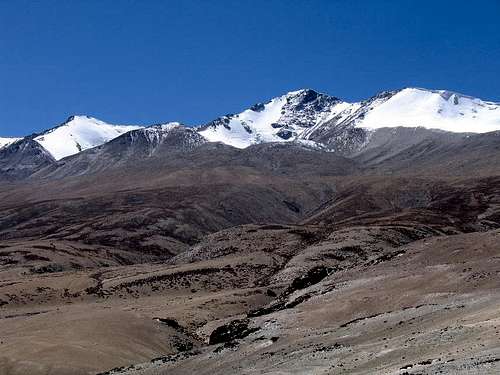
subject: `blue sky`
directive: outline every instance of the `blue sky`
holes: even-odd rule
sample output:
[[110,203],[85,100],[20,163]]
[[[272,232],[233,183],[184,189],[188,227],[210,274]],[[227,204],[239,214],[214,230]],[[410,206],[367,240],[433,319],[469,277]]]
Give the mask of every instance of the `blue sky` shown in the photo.
[[189,124],[204,123],[220,115],[239,111],[250,105],[298,88],[309,87],[349,100],[367,98],[382,90],[411,86],[448,89],[500,102],[500,1],[349,1],[345,0],[277,1],[193,1],[129,1],[125,0],[39,1],[0,0],[0,136],[24,135],[54,126],[72,114],[88,114],[108,122],[147,124],[177,120]]

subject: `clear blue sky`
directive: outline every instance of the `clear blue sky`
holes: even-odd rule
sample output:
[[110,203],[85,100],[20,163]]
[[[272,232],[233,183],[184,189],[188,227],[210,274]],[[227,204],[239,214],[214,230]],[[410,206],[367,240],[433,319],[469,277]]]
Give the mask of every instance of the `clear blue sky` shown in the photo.
[[193,0],[137,1],[115,0],[32,1],[0,0],[0,136],[22,135],[55,126],[71,114],[88,114],[108,122],[146,124],[176,120],[189,124],[204,123],[220,115],[238,111],[250,105],[298,88],[309,87],[349,100],[367,98],[381,90],[412,86],[448,89],[500,102],[500,1],[396,1],[326,0],[296,1]]

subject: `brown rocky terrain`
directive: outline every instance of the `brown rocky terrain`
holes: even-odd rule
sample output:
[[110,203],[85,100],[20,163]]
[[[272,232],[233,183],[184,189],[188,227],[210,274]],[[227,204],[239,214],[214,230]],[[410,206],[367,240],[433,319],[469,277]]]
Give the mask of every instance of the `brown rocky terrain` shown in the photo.
[[261,145],[241,150],[209,143],[190,151],[160,153],[133,165],[99,166],[95,171],[82,173],[80,161],[65,160],[61,169],[51,167],[36,178],[2,183],[0,190],[0,374],[381,374],[495,374],[500,372],[500,173],[492,158],[498,157],[497,142],[476,140],[457,157],[455,139],[445,147],[443,140],[424,157],[420,141],[394,151],[393,145],[372,139],[373,148],[349,158],[301,147]]

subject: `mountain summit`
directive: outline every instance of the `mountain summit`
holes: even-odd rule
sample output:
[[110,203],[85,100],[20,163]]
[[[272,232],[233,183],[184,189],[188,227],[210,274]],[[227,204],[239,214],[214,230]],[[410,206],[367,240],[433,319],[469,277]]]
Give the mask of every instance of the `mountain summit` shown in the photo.
[[461,132],[484,133],[500,129],[500,104],[496,103],[483,101],[479,99],[444,90],[430,90],[418,88],[405,88],[390,95],[372,100],[364,104],[364,116],[356,121],[357,125],[372,129],[384,127],[422,127],[443,130],[453,132]]
[[[137,125],[113,125],[89,116],[71,116],[63,124],[39,134],[23,138],[34,140],[57,161],[85,150],[97,147],[128,133],[129,137],[120,141],[137,151],[138,144],[153,153],[159,144],[175,148],[189,148],[205,142],[219,142],[238,148],[245,148],[255,144],[278,142],[296,142],[348,156],[362,149],[377,130],[384,128],[423,128],[432,131],[456,133],[484,133],[500,130],[500,104],[486,101],[446,90],[431,90],[419,88],[405,88],[398,90],[382,92],[366,100],[350,103],[335,97],[309,89],[292,91],[263,103],[258,103],[239,113],[222,116],[204,125],[196,127],[187,127],[174,123],[146,127]],[[20,138],[0,138],[0,149],[8,149]],[[25,147],[15,147],[6,154],[11,158],[14,153],[24,152]]]
[[337,98],[308,89],[293,91],[264,103],[259,103],[238,114],[227,115],[219,118],[199,128],[201,134],[211,142],[222,142],[238,148],[244,148],[256,143],[289,141],[299,138],[308,129],[325,123],[346,108],[347,104]]
[[358,128],[368,131],[386,127],[421,127],[461,133],[481,133],[500,130],[500,104],[483,100],[444,90],[430,90],[418,88],[406,88],[399,90],[382,92],[367,100],[351,103],[346,102],[334,97],[308,89],[298,90],[273,99],[264,104],[257,104],[238,114],[223,116],[199,128],[200,133],[210,141],[219,141],[236,147],[243,148],[256,143],[307,140],[325,144],[334,148],[351,136],[358,136],[364,131],[354,130]]
[[[58,128],[19,140],[0,150],[0,374],[32,374],[210,375],[279,373],[378,374],[500,374],[499,334],[494,330],[500,320],[500,132],[458,133],[462,130],[481,131],[496,127],[499,106],[446,91],[406,89],[386,92],[359,103],[350,103],[307,89],[293,92],[198,128],[169,123],[130,130],[87,117],[74,117]],[[73,153],[57,161],[47,149],[59,157]]]
[[116,137],[129,131],[141,128],[141,126],[129,125],[115,125],[109,124],[89,116],[71,116],[62,124],[54,128],[44,132],[34,138],[42,146],[57,160],[100,145],[105,143]]

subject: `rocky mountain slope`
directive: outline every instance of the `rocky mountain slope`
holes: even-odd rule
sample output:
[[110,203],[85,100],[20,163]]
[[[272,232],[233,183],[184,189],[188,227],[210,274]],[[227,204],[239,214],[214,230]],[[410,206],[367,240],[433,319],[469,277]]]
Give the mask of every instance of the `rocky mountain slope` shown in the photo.
[[400,127],[436,129],[458,133],[482,133],[500,130],[500,104],[490,102],[443,90],[430,90],[414,88],[407,88],[400,90],[381,93],[367,100],[356,103],[348,103],[339,99],[307,89],[289,93],[264,104],[257,104],[242,113],[219,118],[199,129],[202,134],[211,141],[218,141],[238,147],[246,147],[251,144],[263,142],[310,141],[322,144],[333,150],[345,152],[361,147],[368,137],[369,131],[387,127]]
[[5,181],[23,179],[29,177],[40,170],[47,166],[55,163],[55,160],[51,154],[37,142],[31,139],[28,138],[17,141],[7,146],[0,149],[0,180]]
[[[249,224],[218,230],[174,251],[165,242],[155,251],[125,246],[117,242],[98,243],[96,237],[71,235],[86,222],[95,230],[103,226],[121,226],[106,212],[89,208],[92,197],[80,195],[79,222],[68,220],[69,207],[46,222],[60,225],[59,232],[36,233],[36,226],[23,222],[26,212],[18,209],[14,221],[21,227],[2,233],[0,285],[2,350],[0,366],[14,373],[86,374],[102,371],[109,374],[264,373],[428,374],[495,374],[500,366],[498,299],[498,240],[500,224],[500,196],[498,176],[479,179],[402,178],[382,176],[359,179],[343,175],[332,184],[336,190],[315,213],[306,214],[302,224]],[[134,191],[116,210],[133,213],[133,206],[152,207],[152,202],[144,192]],[[242,202],[234,200],[249,191],[242,187],[237,191],[225,191],[226,217]],[[137,212],[125,220],[127,232],[138,234],[145,221],[134,227]],[[161,196],[156,188],[157,207],[176,201],[176,197]],[[103,222],[82,215],[83,210],[100,212]],[[39,212],[51,212],[58,201],[49,201],[48,209],[31,208]],[[201,202],[214,193],[214,185],[202,185],[207,194]],[[151,240],[160,233],[159,227],[144,238]],[[178,208],[161,216],[178,217]],[[249,196],[247,209],[259,201]],[[180,182],[175,189],[187,189]],[[199,213],[198,203],[190,206]],[[99,195],[103,202],[111,197]],[[68,235],[60,237],[64,227]],[[140,219],[153,218],[150,213]]]
[[89,148],[58,159],[33,136],[18,140],[0,150],[0,374],[120,374],[135,375],[182,374],[367,374],[388,375],[431,374],[496,374],[500,372],[500,247],[500,131],[481,132],[496,128],[497,105],[445,92],[410,89],[383,93],[367,101],[353,105],[311,90],[300,90],[198,129],[172,123],[109,133],[110,139],[99,138],[94,119],[88,134],[73,123],[57,133],[74,148],[76,138],[89,140]]
[[348,105],[337,98],[318,93],[312,90],[298,90],[273,99],[266,103],[258,103],[239,114],[223,116],[200,128],[199,132],[211,142],[220,142],[240,148],[247,147],[252,144],[267,142],[274,142],[291,141],[297,139],[306,129],[323,124],[340,112],[344,111]]
[[[337,98],[308,89],[298,90],[273,99],[266,103],[259,103],[238,114],[223,116],[203,126],[193,128],[200,136],[198,142],[219,142],[238,148],[245,148],[251,145],[263,143],[290,142],[298,143],[348,156],[363,152],[374,137],[378,143],[389,143],[392,136],[385,128],[407,128],[415,131],[399,132],[399,142],[409,146],[421,142],[424,133],[433,138],[460,138],[460,134],[488,133],[500,130],[500,105],[448,91],[407,88],[400,90],[383,92],[367,100],[355,103],[348,103]],[[111,125],[88,116],[72,116],[63,124],[40,134],[24,138],[36,140],[54,159],[59,160],[102,145],[131,131],[130,137],[143,137],[142,144],[152,152],[162,141],[162,134],[166,131],[157,126],[146,127],[143,133],[133,131],[143,128],[139,126]],[[1,138],[0,147],[9,149],[16,139]],[[130,156],[136,152],[137,144],[125,140],[121,147],[131,146]],[[173,148],[185,147],[185,140],[179,140],[179,145],[174,144],[171,136],[169,146]],[[417,128],[427,129],[433,132],[423,132]],[[445,136],[437,135],[441,132],[450,133]],[[9,153],[20,152],[19,147]],[[406,134],[407,138],[402,140],[402,134]],[[114,149],[115,144],[107,149]],[[0,163],[0,168],[7,168]]]
[[71,116],[62,124],[33,137],[33,139],[41,145],[57,160],[100,145],[107,142],[120,135],[135,129],[140,128],[140,126],[122,125],[112,125],[88,116]]
[[137,168],[146,160],[154,164],[155,160],[163,158],[172,153],[189,152],[207,142],[196,130],[183,126],[178,123],[171,123],[142,128],[128,132],[100,146],[86,150],[49,165],[36,171],[31,177],[36,178],[56,178],[101,172],[122,167]]

